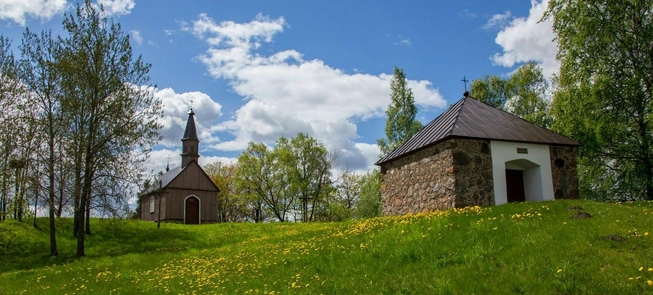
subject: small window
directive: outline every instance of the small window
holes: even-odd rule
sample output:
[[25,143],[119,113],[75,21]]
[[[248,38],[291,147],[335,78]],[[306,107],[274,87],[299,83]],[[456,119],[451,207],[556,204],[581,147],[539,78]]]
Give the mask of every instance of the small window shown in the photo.
[[518,148],[516,149],[518,154],[528,154],[528,152],[527,148]]
[[154,213],[155,209],[155,198],[156,197],[152,196],[150,198],[150,207],[149,209],[150,213]]
[[191,153],[195,153],[195,148],[192,144],[191,147]]
[[185,144],[183,147],[183,152],[186,153],[187,151],[187,147]]

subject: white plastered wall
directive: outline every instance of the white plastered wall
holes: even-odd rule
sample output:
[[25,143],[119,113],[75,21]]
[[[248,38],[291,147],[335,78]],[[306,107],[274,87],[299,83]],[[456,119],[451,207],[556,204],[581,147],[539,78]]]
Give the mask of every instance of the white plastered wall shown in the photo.
[[[554,196],[549,149],[548,145],[542,145],[512,142],[494,141],[490,142],[492,158],[495,205],[499,205],[507,203],[507,191],[505,170],[509,169],[522,170],[524,178],[524,192],[526,197],[526,201],[534,201],[553,200]],[[526,154],[517,152],[518,148],[527,150]]]

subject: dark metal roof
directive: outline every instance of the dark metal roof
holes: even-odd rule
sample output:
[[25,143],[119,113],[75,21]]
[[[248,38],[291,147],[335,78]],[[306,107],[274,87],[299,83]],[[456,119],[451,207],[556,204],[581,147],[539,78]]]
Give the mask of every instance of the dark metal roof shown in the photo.
[[398,148],[386,155],[375,164],[380,165],[407,155],[452,137],[521,142],[528,143],[579,146],[579,143],[566,137],[553,132],[508,113],[490,106],[471,97],[465,97],[453,105]]
[[194,114],[195,114],[192,109],[188,112],[189,116],[183,138],[181,139],[198,139],[195,124],[194,118]]
[[[171,169],[162,175],[160,179],[161,181],[161,188],[165,188],[183,171],[182,167],[177,167],[172,169]],[[149,188],[140,193],[142,194],[140,195],[146,195],[154,191],[155,190],[159,189],[159,181],[154,182]]]

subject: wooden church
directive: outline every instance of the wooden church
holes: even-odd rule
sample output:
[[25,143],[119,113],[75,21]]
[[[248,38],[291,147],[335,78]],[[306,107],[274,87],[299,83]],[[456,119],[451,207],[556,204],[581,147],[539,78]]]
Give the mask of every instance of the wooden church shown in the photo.
[[140,194],[141,219],[148,221],[167,221],[180,222],[186,224],[197,224],[217,221],[217,200],[219,189],[211,180],[198,163],[199,153],[199,143],[194,118],[195,114],[191,108],[188,114],[188,120],[182,140],[182,166],[171,169],[168,167],[157,183]]
[[453,105],[403,144],[379,160],[376,164],[381,167],[381,190],[384,215],[398,215],[477,205],[482,206],[500,205],[508,202],[537,201],[572,198],[578,198],[578,180],[574,150],[579,143],[472,98],[466,91],[464,97]]

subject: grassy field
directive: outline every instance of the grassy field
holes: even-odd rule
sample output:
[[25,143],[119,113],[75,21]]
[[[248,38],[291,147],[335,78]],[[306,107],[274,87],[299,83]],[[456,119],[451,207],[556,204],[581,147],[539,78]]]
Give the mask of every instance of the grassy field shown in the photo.
[[60,257],[50,259],[46,219],[40,221],[39,230],[33,228],[31,222],[21,223],[11,221],[0,223],[0,294],[314,294],[653,294],[653,202],[613,204],[584,201],[552,201],[554,202],[513,204],[481,209],[471,208],[399,217],[389,217],[339,223],[285,224],[218,224],[195,226],[164,224],[158,230],[155,223],[123,220],[92,220],[94,234],[88,238],[86,258],[74,258],[74,241],[71,237],[72,220],[58,220]]

